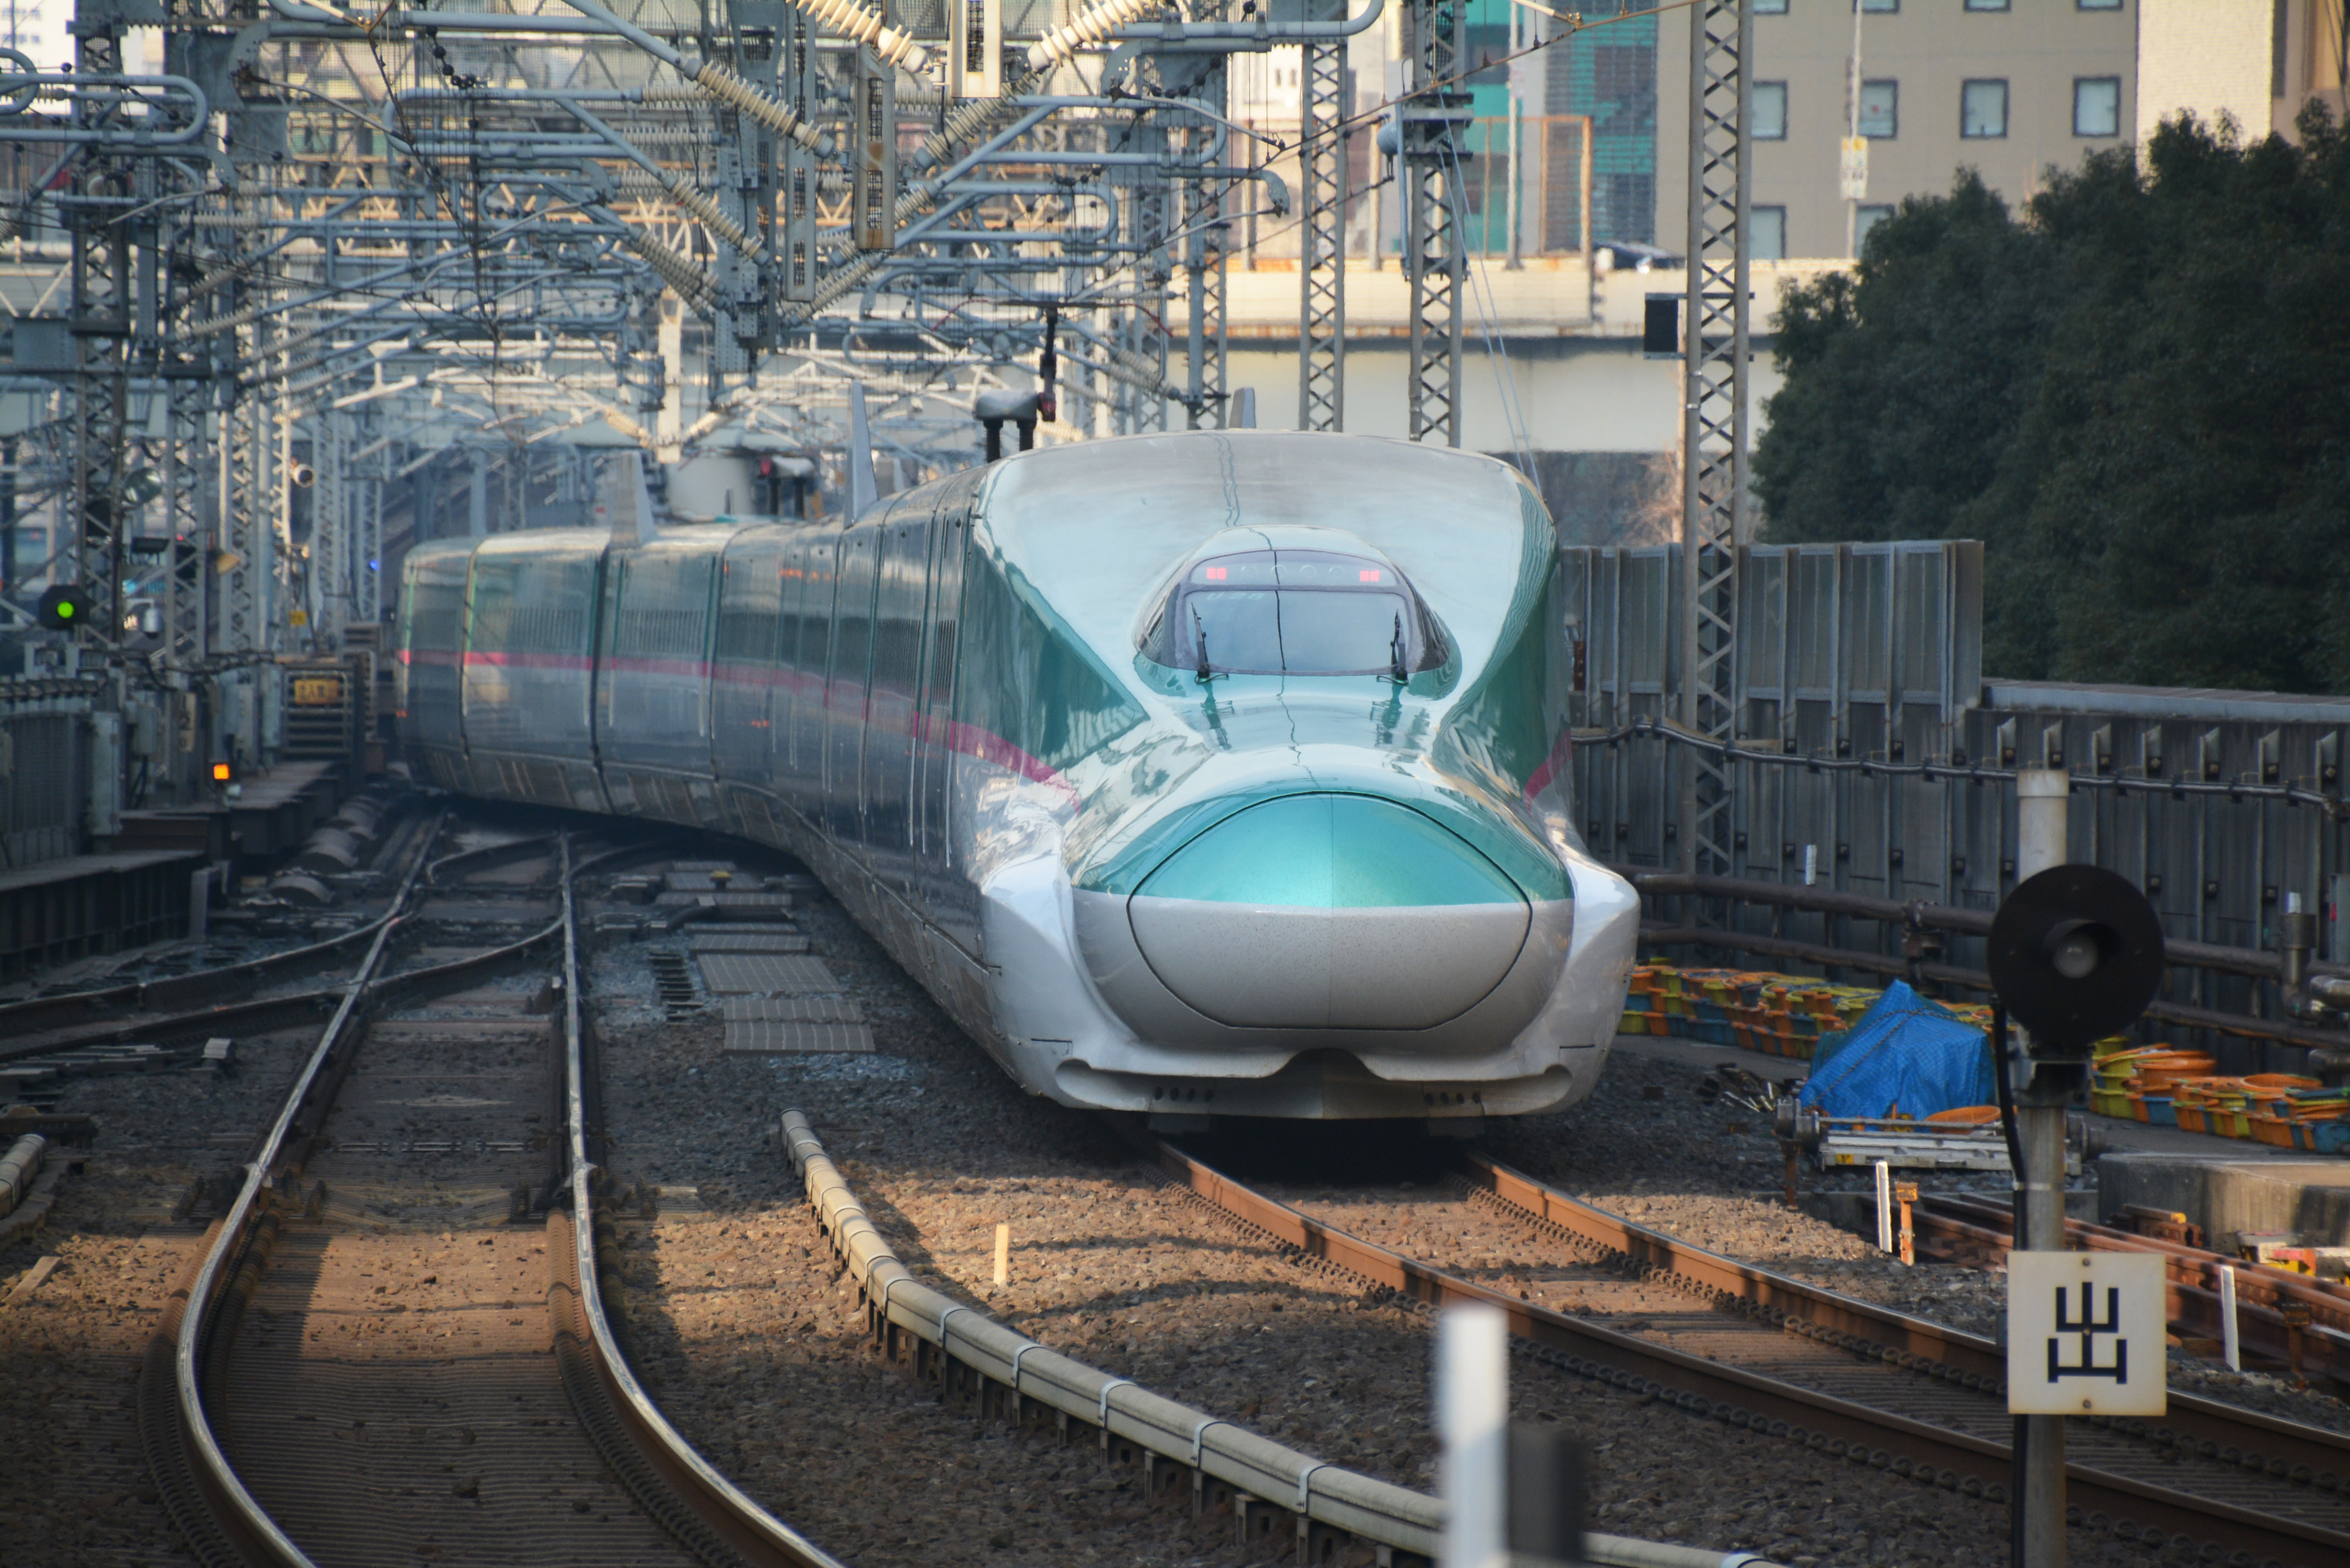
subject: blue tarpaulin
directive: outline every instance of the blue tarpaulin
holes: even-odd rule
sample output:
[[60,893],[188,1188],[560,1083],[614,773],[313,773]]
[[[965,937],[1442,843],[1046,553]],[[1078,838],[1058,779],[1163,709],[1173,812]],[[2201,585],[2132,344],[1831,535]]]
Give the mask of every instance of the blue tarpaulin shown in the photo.
[[1830,1116],[1883,1117],[1898,1114],[1920,1119],[1944,1110],[1993,1103],[1996,1093],[1984,1031],[1967,1023],[1897,980],[1850,1030],[1823,1037],[1798,1101]]

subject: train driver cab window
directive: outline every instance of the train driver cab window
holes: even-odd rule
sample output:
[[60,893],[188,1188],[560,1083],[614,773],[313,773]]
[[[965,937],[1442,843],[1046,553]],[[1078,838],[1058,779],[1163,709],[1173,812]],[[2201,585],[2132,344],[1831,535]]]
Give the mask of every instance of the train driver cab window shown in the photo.
[[1446,657],[1440,632],[1418,596],[1391,564],[1377,559],[1320,550],[1279,548],[1213,556],[1195,562],[1177,584],[1144,640],[1144,653],[1154,661],[1183,670],[1219,673],[1405,675],[1442,665]]

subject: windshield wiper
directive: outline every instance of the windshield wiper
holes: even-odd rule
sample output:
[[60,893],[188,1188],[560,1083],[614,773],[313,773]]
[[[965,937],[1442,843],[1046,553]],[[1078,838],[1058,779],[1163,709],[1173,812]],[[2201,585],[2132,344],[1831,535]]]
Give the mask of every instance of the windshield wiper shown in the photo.
[[1207,638],[1198,611],[1194,607],[1191,611],[1195,630],[1195,646],[1197,652],[1196,679],[1203,683],[1211,681],[1214,674],[1209,659]]
[[1395,618],[1390,647],[1391,666],[1388,677],[1400,684],[1408,684],[1409,672],[1407,667],[1406,646],[1399,611]]

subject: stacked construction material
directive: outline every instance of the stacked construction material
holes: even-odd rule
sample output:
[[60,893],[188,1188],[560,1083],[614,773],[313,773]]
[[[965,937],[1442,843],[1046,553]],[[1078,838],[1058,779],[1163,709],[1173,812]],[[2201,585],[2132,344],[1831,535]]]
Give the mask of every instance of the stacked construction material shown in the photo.
[[[1620,1028],[1623,1033],[1669,1035],[1810,1060],[1821,1038],[1850,1028],[1882,994],[1875,989],[1835,985],[1817,978],[1733,970],[1684,969],[1648,963],[1635,968]],[[1961,1016],[1982,1010],[1960,1008]]]
[[2162,1046],[2137,1047],[2112,1041],[2116,1048],[2098,1054],[2092,1107],[2102,1113],[2210,1135],[2258,1141],[2275,1147],[2331,1153],[2350,1152],[2350,1088],[2326,1087],[2317,1079],[2282,1073],[2231,1076],[2216,1075],[2214,1059],[2207,1054]]
[[2093,1062],[2092,1109],[2100,1114],[2157,1125],[2176,1126],[2172,1092],[2179,1081],[2210,1076],[2217,1064],[2206,1053],[2161,1045],[2145,1046],[2125,1039],[2104,1042]]

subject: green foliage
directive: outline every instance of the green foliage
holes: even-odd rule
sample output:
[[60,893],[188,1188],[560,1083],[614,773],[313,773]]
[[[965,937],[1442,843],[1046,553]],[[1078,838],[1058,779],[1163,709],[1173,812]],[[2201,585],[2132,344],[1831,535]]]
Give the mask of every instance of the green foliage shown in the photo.
[[2157,131],[2141,171],[2130,149],[2099,154],[2052,179],[2018,221],[1967,171],[1947,197],[1910,200],[1871,232],[1855,277],[1834,274],[1791,295],[1778,324],[1777,360],[1786,378],[1753,459],[1773,542],[1976,536],[1986,542],[1986,669],[2008,678],[2350,692],[2350,139],[2315,107],[2300,122],[2301,146],[2272,137],[2248,145],[2186,117]]

